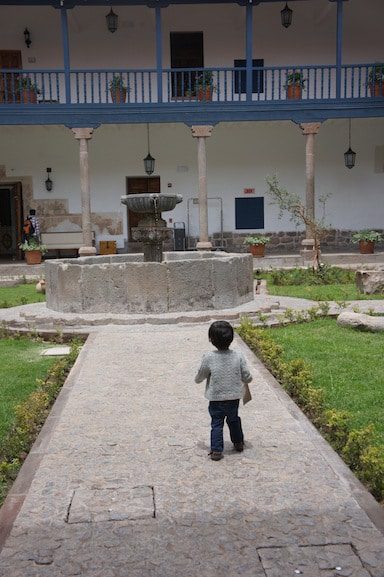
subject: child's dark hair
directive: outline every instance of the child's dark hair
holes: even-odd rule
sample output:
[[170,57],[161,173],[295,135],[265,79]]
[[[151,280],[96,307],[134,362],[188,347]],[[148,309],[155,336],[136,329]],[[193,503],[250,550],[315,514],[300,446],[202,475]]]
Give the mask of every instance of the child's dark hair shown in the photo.
[[210,325],[208,335],[209,339],[215,347],[219,350],[224,350],[228,349],[234,338],[234,334],[233,327],[226,321],[216,321]]

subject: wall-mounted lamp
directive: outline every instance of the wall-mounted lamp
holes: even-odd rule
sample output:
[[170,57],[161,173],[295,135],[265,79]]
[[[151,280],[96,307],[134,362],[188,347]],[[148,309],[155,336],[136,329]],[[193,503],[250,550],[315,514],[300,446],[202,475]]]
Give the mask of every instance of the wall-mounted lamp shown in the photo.
[[31,39],[30,30],[29,32],[28,28],[25,28],[24,33],[25,45],[26,43],[27,48],[29,48],[32,42]]
[[147,122],[147,140],[148,152],[147,156],[143,159],[145,172],[149,175],[151,175],[154,171],[155,163],[155,159],[151,156],[150,152],[149,131],[149,125]]
[[53,182],[50,177],[52,170],[51,168],[47,168],[46,170],[47,174],[47,178],[45,181],[45,186],[47,191],[50,192],[52,191],[53,187]]
[[349,118],[349,146],[348,150],[344,153],[344,159],[345,165],[348,169],[352,169],[355,166],[356,154],[351,148],[351,118]]
[[114,13],[112,7],[110,11],[106,16],[107,26],[107,27],[110,32],[113,33],[117,30],[118,26],[118,15]]
[[287,2],[285,6],[281,11],[281,23],[283,27],[288,28],[292,23],[292,17],[293,11],[288,7]]

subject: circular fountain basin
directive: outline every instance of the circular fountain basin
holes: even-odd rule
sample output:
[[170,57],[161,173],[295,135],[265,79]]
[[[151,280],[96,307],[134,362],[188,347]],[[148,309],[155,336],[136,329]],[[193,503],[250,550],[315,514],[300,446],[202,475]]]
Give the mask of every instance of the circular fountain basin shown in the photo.
[[178,203],[182,202],[183,199],[181,195],[177,194],[155,193],[143,193],[137,194],[125,195],[121,197],[121,202],[129,207],[129,209],[135,212],[142,213],[155,213],[156,210],[159,213],[173,210]]
[[183,252],[164,252],[164,262],[143,262],[143,254],[132,254],[83,257],[72,259],[49,260],[45,261],[47,307],[60,312],[83,313],[162,313],[182,311],[232,308],[253,299],[253,260],[251,254],[236,254],[221,252]]

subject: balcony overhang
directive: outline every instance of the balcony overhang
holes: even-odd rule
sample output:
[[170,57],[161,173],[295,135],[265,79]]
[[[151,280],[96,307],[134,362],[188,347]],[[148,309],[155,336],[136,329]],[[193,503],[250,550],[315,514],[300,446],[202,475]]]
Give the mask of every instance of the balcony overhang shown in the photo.
[[[165,7],[171,4],[233,4],[238,4],[242,5],[249,4],[257,5],[263,3],[270,3],[277,2],[281,4],[282,0],[113,0],[113,6],[145,5],[150,7],[161,6]],[[104,6],[111,6],[110,0],[0,0],[0,5],[27,6],[52,6],[56,8],[63,8],[70,9],[75,7]],[[293,0],[296,2],[306,2],[314,0]],[[339,0],[328,0],[332,2]]]
[[384,113],[383,103],[376,101],[368,104],[364,99],[346,103],[337,103],[330,101],[319,102],[281,103],[277,106],[258,104],[225,105],[220,103],[192,104],[167,104],[133,105],[127,107],[123,105],[96,105],[84,104],[67,106],[51,104],[47,105],[27,105],[9,104],[1,106],[0,115],[0,125],[64,125],[70,127],[95,127],[104,124],[172,123],[183,123],[188,125],[199,124],[216,124],[222,122],[265,121],[292,121],[297,123],[323,121],[340,118],[365,118],[382,117]]

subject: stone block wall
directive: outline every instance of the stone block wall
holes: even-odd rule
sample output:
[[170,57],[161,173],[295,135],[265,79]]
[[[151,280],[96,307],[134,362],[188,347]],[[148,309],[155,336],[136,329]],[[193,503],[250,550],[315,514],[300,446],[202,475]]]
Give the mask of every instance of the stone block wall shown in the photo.
[[[274,233],[264,233],[271,239],[267,246],[267,254],[290,254],[299,253],[301,249],[301,241],[306,237],[303,231],[281,231]],[[358,245],[351,242],[352,236],[356,231],[346,230],[330,229],[321,244],[323,252],[331,251],[338,252],[358,252]],[[231,232],[224,232],[223,235],[216,233],[212,236],[211,241],[214,248],[221,249],[230,252],[248,252],[248,246],[243,244],[245,237],[250,234]],[[375,244],[375,250],[380,251],[384,250],[384,242]],[[190,247],[194,246],[198,239],[190,239]],[[375,229],[384,236],[384,230]]]

